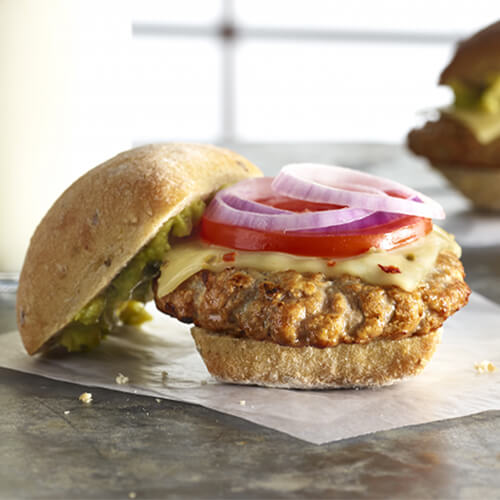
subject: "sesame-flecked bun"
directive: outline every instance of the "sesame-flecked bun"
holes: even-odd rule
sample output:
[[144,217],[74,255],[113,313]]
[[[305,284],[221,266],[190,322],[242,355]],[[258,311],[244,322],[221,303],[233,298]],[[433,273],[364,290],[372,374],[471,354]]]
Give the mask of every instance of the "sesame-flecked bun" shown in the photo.
[[454,80],[458,80],[472,84],[481,84],[490,75],[496,75],[500,74],[500,21],[499,21],[481,30],[470,37],[460,42],[454,56],[451,61],[441,74],[439,84],[448,84]]
[[140,147],[122,153],[86,173],[67,189],[53,205],[38,226],[31,240],[20,276],[17,300],[17,318],[19,330],[27,351],[32,354],[40,350],[44,344],[68,324],[87,303],[102,291],[144,245],[149,242],[163,224],[197,199],[205,199],[222,186],[250,177],[261,175],[259,169],[242,157],[228,150],[208,145],[184,144],[159,144]]
[[220,381],[241,384],[252,384],[271,387],[305,389],[323,389],[363,387],[378,387],[388,385],[421,372],[433,355],[441,339],[441,329],[435,330],[422,336],[414,336],[397,340],[384,339],[364,344],[342,344],[327,348],[283,346],[269,341],[262,341],[246,338],[237,338],[195,327],[191,331],[198,350],[211,374]]

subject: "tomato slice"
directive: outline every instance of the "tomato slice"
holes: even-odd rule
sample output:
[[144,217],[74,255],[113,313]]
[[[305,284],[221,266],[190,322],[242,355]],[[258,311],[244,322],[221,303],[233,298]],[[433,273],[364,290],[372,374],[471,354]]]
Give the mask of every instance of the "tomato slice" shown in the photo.
[[[404,216],[394,221],[372,227],[359,233],[349,232],[338,234],[327,234],[319,232],[269,232],[226,224],[208,218],[204,215],[201,222],[201,237],[209,243],[238,250],[283,252],[303,256],[344,258],[362,254],[373,248],[388,250],[399,248],[413,242],[429,233],[432,229],[432,221],[426,218],[413,216]],[[308,210],[325,210],[339,207],[330,205],[305,202],[282,197],[277,197],[257,200],[264,204],[297,212],[302,212]]]

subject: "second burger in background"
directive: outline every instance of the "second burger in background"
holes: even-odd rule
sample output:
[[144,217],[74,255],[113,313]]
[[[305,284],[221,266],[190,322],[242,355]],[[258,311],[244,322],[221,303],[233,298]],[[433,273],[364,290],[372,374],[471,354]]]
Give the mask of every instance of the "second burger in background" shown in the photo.
[[451,61],[441,74],[439,83],[450,87],[454,94],[454,101],[451,106],[439,110],[439,117],[437,121],[428,121],[422,128],[412,130],[408,137],[408,146],[416,154],[425,157],[437,169],[459,190],[479,208],[500,211],[500,20],[460,43]]

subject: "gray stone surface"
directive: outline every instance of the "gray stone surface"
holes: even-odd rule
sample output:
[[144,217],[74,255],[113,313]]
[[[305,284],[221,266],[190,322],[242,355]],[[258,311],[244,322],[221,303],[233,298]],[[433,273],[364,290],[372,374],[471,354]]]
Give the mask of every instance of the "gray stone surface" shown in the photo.
[[[463,418],[389,431],[321,446],[312,445],[236,418],[190,405],[92,388],[94,402],[87,406],[77,401],[83,387],[48,380],[7,370],[0,370],[0,498],[127,498],[134,491],[136,498],[405,498],[500,498],[500,412],[489,412]],[[261,157],[269,172],[301,153],[299,160],[334,161],[342,157],[343,163],[391,171],[401,157],[401,149],[387,146],[257,146],[247,145],[241,148],[249,157]],[[472,288],[500,303],[500,247],[489,247],[484,249],[464,248],[464,261]],[[14,328],[13,296],[0,293],[0,332]],[[394,175],[425,175],[431,189],[446,189],[426,173],[423,165],[416,165],[413,173],[399,171]],[[466,203],[451,193],[450,198],[457,207]]]
[[2,407],[0,422],[0,498],[127,498],[130,492],[135,492],[138,498],[411,498],[497,498],[500,490],[500,412],[490,412],[464,418],[390,431],[322,446],[310,445],[287,436],[238,419],[194,406],[98,389],[91,390],[95,401],[86,407],[77,400],[82,387],[0,369],[0,400]]

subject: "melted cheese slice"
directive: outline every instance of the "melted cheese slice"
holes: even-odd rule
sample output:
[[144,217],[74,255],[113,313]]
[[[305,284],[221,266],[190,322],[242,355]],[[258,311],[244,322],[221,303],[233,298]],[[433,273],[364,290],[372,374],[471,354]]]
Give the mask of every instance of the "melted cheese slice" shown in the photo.
[[500,113],[495,113],[493,114],[475,110],[469,110],[459,109],[451,107],[441,109],[441,112],[448,115],[464,124],[474,135],[480,144],[486,144],[500,137]]
[[[208,245],[196,238],[176,245],[167,254],[167,260],[161,269],[161,274],[158,280],[157,297],[163,297],[171,292],[187,279],[203,269],[219,272],[228,267],[251,268],[263,271],[277,271],[294,270],[301,273],[320,272],[331,278],[346,274],[359,277],[365,282],[375,285],[396,285],[407,291],[413,291],[422,279],[433,269],[438,255],[443,250],[452,251],[458,258],[462,251],[452,236],[435,225],[433,231],[413,244],[391,251],[374,249],[362,255],[346,259],[336,259],[332,267],[332,259],[303,257],[277,252],[256,252],[236,251],[223,247]],[[399,269],[400,273],[385,272],[381,267],[394,266]],[[224,262],[223,255],[234,252],[234,261]]]

